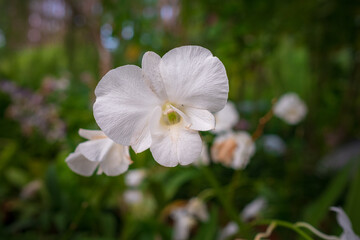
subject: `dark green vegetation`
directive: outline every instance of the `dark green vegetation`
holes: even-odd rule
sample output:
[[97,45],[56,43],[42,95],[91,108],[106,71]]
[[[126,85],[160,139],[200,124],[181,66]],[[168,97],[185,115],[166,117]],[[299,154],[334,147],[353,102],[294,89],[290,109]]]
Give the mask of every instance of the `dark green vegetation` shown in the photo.
[[[293,222],[305,220],[328,234],[339,235],[341,231],[337,224],[333,213],[329,212],[329,206],[342,206],[351,218],[355,231],[360,235],[360,154],[360,0],[317,0],[265,1],[260,0],[198,1],[186,0],[168,5],[165,1],[91,1],[0,0],[0,239],[154,239],[157,235],[168,240],[172,235],[171,221],[161,215],[166,205],[180,199],[190,199],[211,186],[200,169],[195,167],[164,168],[155,163],[149,151],[136,155],[132,152],[133,168],[146,168],[151,172],[140,187],[149,199],[149,203],[137,209],[129,209],[121,198],[125,188],[123,176],[113,177],[97,175],[88,178],[75,175],[63,161],[83,139],[76,134],[79,128],[98,129],[91,113],[95,86],[105,72],[114,67],[127,64],[141,65],[141,55],[150,49],[161,55],[175,47],[188,44],[201,45],[211,50],[225,65],[230,82],[230,99],[236,103],[242,120],[247,120],[247,129],[251,134],[256,128],[258,121],[270,108],[272,99],[290,91],[297,92],[308,106],[308,116],[298,126],[290,126],[275,117],[266,125],[264,133],[279,135],[287,144],[286,154],[279,156],[264,151],[261,141],[257,142],[257,152],[246,169],[237,172],[214,163],[211,167],[225,196],[237,212],[259,195],[267,198],[268,204],[259,219],[279,219]],[[211,218],[207,223],[199,224],[192,232],[192,239],[216,239],[218,229],[228,222],[229,218],[217,198],[210,198],[207,204]],[[278,228],[274,234],[280,239],[295,239],[295,234],[288,230]],[[212,139],[211,133],[204,133],[208,139]],[[41,7],[44,2],[48,2],[47,9]],[[254,232],[265,229],[253,228]],[[105,50],[104,45],[113,50]]]

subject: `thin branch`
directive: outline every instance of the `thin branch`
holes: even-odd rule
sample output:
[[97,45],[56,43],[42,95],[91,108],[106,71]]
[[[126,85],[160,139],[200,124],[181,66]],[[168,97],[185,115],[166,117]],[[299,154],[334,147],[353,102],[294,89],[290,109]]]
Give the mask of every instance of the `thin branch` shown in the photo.
[[276,223],[274,222],[270,224],[266,230],[266,232],[260,233],[259,233],[256,235],[254,240],[261,240],[262,238],[266,238],[270,237],[270,236],[275,228],[276,228]]
[[259,119],[259,123],[256,130],[255,131],[252,136],[253,141],[257,140],[263,133],[264,128],[267,123],[272,119],[273,115],[273,107],[277,100],[278,99],[273,99],[272,102],[272,106],[270,110],[261,118]]

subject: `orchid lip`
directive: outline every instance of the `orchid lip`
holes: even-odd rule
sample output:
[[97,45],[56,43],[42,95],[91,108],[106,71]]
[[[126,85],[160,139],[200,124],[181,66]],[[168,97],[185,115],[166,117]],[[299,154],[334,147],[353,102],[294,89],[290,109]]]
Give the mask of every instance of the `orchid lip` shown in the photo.
[[165,103],[162,108],[163,110],[162,115],[163,113],[162,120],[161,118],[163,124],[168,125],[174,125],[180,122],[181,120],[181,116],[173,109],[172,104],[168,103]]

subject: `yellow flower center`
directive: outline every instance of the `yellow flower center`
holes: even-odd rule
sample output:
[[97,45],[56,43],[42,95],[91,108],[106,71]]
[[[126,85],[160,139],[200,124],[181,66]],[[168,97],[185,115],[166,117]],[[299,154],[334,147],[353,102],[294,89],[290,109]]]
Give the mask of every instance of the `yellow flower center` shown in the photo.
[[172,107],[170,103],[167,103],[162,106],[163,111],[162,122],[166,125],[173,125],[178,123],[181,121],[181,117]]

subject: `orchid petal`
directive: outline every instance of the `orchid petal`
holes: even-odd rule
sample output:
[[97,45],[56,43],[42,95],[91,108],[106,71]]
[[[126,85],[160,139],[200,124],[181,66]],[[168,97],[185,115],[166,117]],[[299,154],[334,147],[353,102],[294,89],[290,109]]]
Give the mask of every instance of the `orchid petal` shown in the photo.
[[167,99],[167,94],[164,85],[164,83],[161,76],[159,66],[161,60],[160,56],[153,52],[150,51],[145,53],[142,59],[142,69],[145,81],[149,86],[152,91],[161,99],[163,100]]
[[211,112],[216,112],[222,109],[226,103],[229,89],[228,80],[224,66],[218,58],[213,56],[209,50],[198,46],[186,46],[177,48],[171,50],[164,55],[160,62],[160,70],[161,74],[167,94],[169,102],[177,102],[186,106],[190,106],[196,108],[209,110]]
[[339,225],[340,225],[344,232],[343,233],[344,238],[347,240],[360,240],[359,236],[356,235],[353,230],[351,222],[347,215],[342,208],[336,207],[331,207],[330,209],[335,212],[337,213],[337,220]]
[[118,144],[113,144],[105,156],[104,160],[100,162],[100,166],[102,170],[106,175],[111,176],[116,176],[121,174],[128,170],[128,168],[131,163],[131,162],[129,154],[129,147],[120,145]]
[[184,113],[185,111],[185,113],[190,119],[191,124],[190,129],[194,130],[203,131],[207,131],[215,128],[215,119],[214,115],[210,112],[206,110],[189,107],[185,107]]
[[148,134],[143,134],[143,129],[146,129],[147,119],[151,114],[152,110],[159,102],[159,100],[142,79],[142,72],[139,67],[131,65],[126,65],[109,71],[101,80],[95,89],[95,93],[97,97],[94,107],[94,116],[97,123],[107,136],[117,143],[124,145],[130,145],[134,142],[141,142],[141,138],[147,138]]
[[173,167],[179,164],[183,165],[187,165],[195,161],[199,156],[201,152],[202,146],[202,142],[200,137],[197,131],[189,130],[184,127],[185,123],[183,120],[179,123],[174,125],[166,126],[161,124],[158,117],[161,113],[160,107],[158,107],[151,128],[151,132],[153,141],[150,150],[152,153],[155,160],[160,164],[167,167]]
[[65,160],[71,170],[80,175],[85,176],[91,176],[95,170],[98,164],[98,162],[89,161],[89,160],[80,153],[71,153]]
[[114,142],[107,138],[103,138],[103,139],[92,140],[84,142],[79,144],[75,150],[75,152],[81,153],[84,157],[86,157],[89,161],[98,162],[102,161],[109,150],[113,144],[116,144]]
[[153,115],[154,111],[154,109],[151,114],[146,118],[141,121],[145,121],[139,125],[143,126],[143,128],[139,128],[134,134],[131,146],[133,150],[137,153],[143,152],[144,151],[150,147],[152,142],[150,130],[150,124],[151,116]]
[[102,131],[98,130],[91,130],[83,129],[79,129],[79,135],[84,138],[89,140],[94,139],[106,138],[106,136]]

